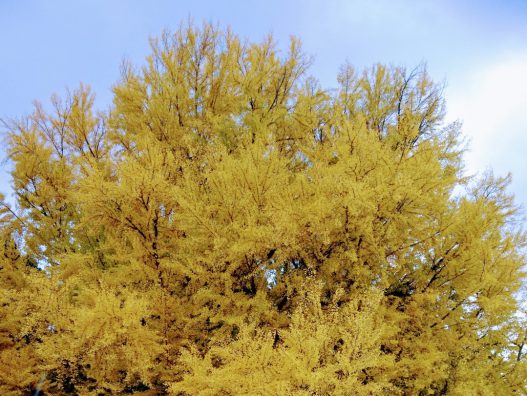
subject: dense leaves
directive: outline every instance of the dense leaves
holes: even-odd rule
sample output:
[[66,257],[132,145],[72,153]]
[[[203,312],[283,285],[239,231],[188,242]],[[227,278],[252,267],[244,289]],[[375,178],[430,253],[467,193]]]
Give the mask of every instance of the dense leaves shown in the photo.
[[37,104],[31,116],[6,123],[16,208],[1,207],[0,393],[19,394],[40,390],[47,395],[80,394],[221,395],[411,395],[526,394],[525,329],[516,299],[523,279],[525,236],[515,227],[516,208],[505,191],[508,180],[487,175],[475,181],[463,175],[458,124],[445,125],[442,92],[429,78],[423,66],[412,70],[375,65],[361,74],[348,65],[342,67],[336,90],[324,90],[306,73],[310,62],[293,38],[286,54],[281,54],[270,37],[258,44],[243,42],[233,34],[205,24],[200,30],[191,26],[152,41],[152,53],[142,69],[125,64],[108,114],[93,111],[93,95],[85,85],[61,98],[54,97],[49,111]]

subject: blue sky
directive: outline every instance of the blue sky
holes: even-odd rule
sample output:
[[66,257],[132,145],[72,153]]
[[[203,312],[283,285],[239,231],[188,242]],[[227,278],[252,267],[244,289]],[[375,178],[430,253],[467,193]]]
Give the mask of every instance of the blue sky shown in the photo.
[[[446,94],[450,120],[461,119],[464,123],[464,132],[470,143],[466,159],[468,172],[473,174],[491,167],[500,175],[513,172],[511,191],[517,196],[517,202],[527,208],[527,161],[524,153],[527,142],[527,0],[478,1],[456,0],[399,0],[251,1],[85,0],[0,0],[0,118],[16,117],[29,113],[34,99],[45,102],[51,94],[64,92],[67,87],[74,88],[81,82],[91,85],[97,96],[97,106],[106,107],[111,101],[111,87],[119,75],[119,66],[124,56],[137,65],[149,54],[148,37],[159,35],[163,29],[175,30],[180,23],[192,18],[195,22],[210,21],[231,27],[237,34],[252,40],[259,40],[271,32],[281,44],[286,44],[289,36],[294,35],[302,39],[305,51],[315,57],[311,72],[326,88],[335,87],[338,69],[346,60],[360,69],[377,62],[411,67],[423,61],[427,63],[429,71],[437,81],[446,83]],[[9,193],[7,169],[5,164],[0,174],[0,191]]]

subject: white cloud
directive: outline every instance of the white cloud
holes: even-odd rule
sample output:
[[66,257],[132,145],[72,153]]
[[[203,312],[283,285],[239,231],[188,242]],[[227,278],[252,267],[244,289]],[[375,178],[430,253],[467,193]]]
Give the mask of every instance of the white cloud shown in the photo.
[[460,119],[463,123],[463,133],[469,140],[469,151],[465,156],[467,173],[472,174],[479,173],[490,167],[501,176],[511,171],[513,178],[512,189],[521,205],[527,207],[527,71],[527,56],[505,58],[466,75],[463,80],[450,85],[446,92],[449,119]]

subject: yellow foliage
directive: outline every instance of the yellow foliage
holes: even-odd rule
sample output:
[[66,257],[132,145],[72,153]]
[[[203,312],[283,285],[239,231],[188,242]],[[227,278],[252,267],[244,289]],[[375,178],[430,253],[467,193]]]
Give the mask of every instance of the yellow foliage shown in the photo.
[[376,65],[359,74],[348,64],[340,71],[338,89],[326,90],[306,74],[309,61],[296,38],[282,54],[270,36],[260,43],[246,43],[230,32],[206,24],[200,29],[190,26],[152,40],[152,53],[141,70],[125,64],[121,80],[115,85],[113,105],[107,115],[93,110],[94,96],[85,85],[61,98],[53,97],[49,111],[38,103],[32,115],[7,125],[16,210],[2,200],[0,274],[0,393],[17,395],[42,390],[46,395],[83,394],[218,395],[412,395],[527,394],[524,316],[518,314],[517,296],[523,282],[525,235],[515,227],[516,207],[505,191],[509,180],[488,175],[472,180],[464,177],[458,124],[445,125],[442,92],[421,66],[413,70]]

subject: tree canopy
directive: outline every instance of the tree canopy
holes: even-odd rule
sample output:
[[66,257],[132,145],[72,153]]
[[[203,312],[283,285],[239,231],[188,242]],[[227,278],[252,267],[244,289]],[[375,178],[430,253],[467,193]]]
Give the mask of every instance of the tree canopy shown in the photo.
[[84,85],[60,98],[53,96],[50,107],[37,104],[31,116],[4,122],[16,207],[3,203],[0,212],[0,390],[1,394],[84,395],[485,395],[527,394],[526,329],[517,301],[523,280],[525,236],[517,224],[517,208],[506,190],[508,179],[487,174],[478,179],[464,176],[459,123],[444,123],[445,104],[440,86],[432,82],[423,65],[411,70],[377,64],[361,73],[346,64],[338,75],[338,89],[325,89],[308,73],[310,60],[293,37],[286,52],[280,52],[271,36],[258,43],[245,42],[231,32],[205,23],[200,29],[190,25],[151,41],[152,52],[142,68],[124,63],[121,80],[113,87],[113,103],[106,113],[94,110],[94,94]]

